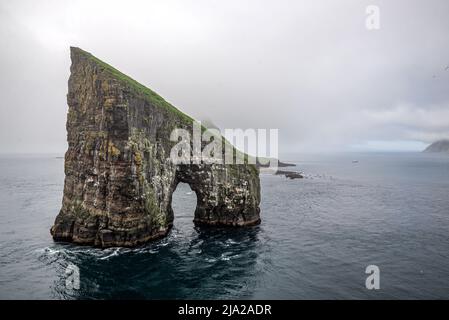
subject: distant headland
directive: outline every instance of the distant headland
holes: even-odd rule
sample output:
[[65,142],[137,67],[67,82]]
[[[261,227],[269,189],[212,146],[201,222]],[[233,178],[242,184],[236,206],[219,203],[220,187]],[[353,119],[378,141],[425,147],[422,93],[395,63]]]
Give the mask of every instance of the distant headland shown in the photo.
[[449,140],[445,139],[446,140],[440,140],[433,143],[426,148],[423,152],[432,153],[449,153]]

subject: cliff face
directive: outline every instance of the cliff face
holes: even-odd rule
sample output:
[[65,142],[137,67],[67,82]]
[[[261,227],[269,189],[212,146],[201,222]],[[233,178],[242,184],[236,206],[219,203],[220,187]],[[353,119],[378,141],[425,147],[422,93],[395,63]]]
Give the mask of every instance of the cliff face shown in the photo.
[[169,158],[171,149],[175,143],[170,140],[170,134],[174,128],[183,128],[192,132],[192,119],[179,111],[155,93],[79,48],[71,48],[72,65],[67,98],[69,108],[67,122],[68,149],[65,156],[65,181],[62,207],[51,230],[52,237],[56,240],[107,247],[114,246],[134,246],[165,235],[173,224],[173,211],[171,207],[172,194],[179,182],[186,182],[197,195],[197,205],[194,215],[194,222],[215,225],[244,226],[259,223],[260,184],[257,168],[253,165],[196,164],[176,165]]
[[449,153],[449,140],[439,140],[441,141],[437,141],[428,146],[424,151],[424,152],[435,153],[443,153],[441,152]]

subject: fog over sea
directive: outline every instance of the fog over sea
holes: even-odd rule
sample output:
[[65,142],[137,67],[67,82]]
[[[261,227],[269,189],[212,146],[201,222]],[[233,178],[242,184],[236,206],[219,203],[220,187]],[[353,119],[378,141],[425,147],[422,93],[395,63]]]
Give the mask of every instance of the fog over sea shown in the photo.
[[[196,228],[192,221],[197,198],[186,184],[179,184],[173,199],[175,215],[174,226],[168,237],[135,249],[116,248],[100,249],[53,242],[49,230],[61,206],[64,177],[64,160],[54,155],[0,155],[0,299],[146,299],[159,298],[226,299],[254,298],[271,299],[341,299],[345,298],[384,299],[449,298],[449,154],[401,153],[350,153],[319,155],[285,155],[280,159],[298,165],[290,170],[304,171],[305,179],[289,180],[282,176],[261,174],[262,197],[261,208],[262,223],[258,226],[244,229],[214,228]],[[365,289],[365,267],[373,264],[380,268],[380,290]],[[80,289],[66,287],[66,267],[73,264],[80,269]]]

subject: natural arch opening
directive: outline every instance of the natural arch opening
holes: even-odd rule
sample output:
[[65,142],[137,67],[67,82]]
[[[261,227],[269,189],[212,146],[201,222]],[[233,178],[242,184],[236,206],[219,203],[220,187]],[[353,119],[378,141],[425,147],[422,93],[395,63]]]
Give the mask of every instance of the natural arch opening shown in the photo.
[[173,219],[174,217],[173,225],[176,229],[182,232],[183,230],[193,228],[193,223],[196,208],[197,204],[197,196],[188,183],[179,182],[176,187],[172,194],[171,205],[173,213]]

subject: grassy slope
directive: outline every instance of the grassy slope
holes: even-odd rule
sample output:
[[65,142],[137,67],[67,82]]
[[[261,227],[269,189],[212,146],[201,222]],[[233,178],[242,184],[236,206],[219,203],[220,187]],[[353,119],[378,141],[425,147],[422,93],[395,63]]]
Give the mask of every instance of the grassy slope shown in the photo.
[[[132,89],[141,94],[148,99],[149,102],[158,107],[163,108],[178,115],[183,121],[187,121],[191,123],[197,120],[195,120],[175,107],[164,99],[154,91],[146,87],[135,80],[99,59],[90,53],[79,48],[73,47],[71,48],[77,51],[82,54],[86,57],[94,61],[108,72],[115,78],[122,81]],[[244,153],[237,149],[233,145],[233,148],[237,154],[243,155],[245,162],[248,161],[248,155]],[[222,138],[225,142],[225,144],[231,144],[225,139],[222,135]],[[202,125],[202,132],[208,129]]]
[[154,91],[146,87],[135,80],[99,59],[90,53],[83,50],[79,48],[73,48],[86,57],[94,61],[105,70],[110,73],[113,77],[121,81],[127,85],[132,89],[146,97],[150,103],[156,106],[170,111],[176,114],[181,118],[186,121],[193,122],[195,120],[175,107],[164,99]]

